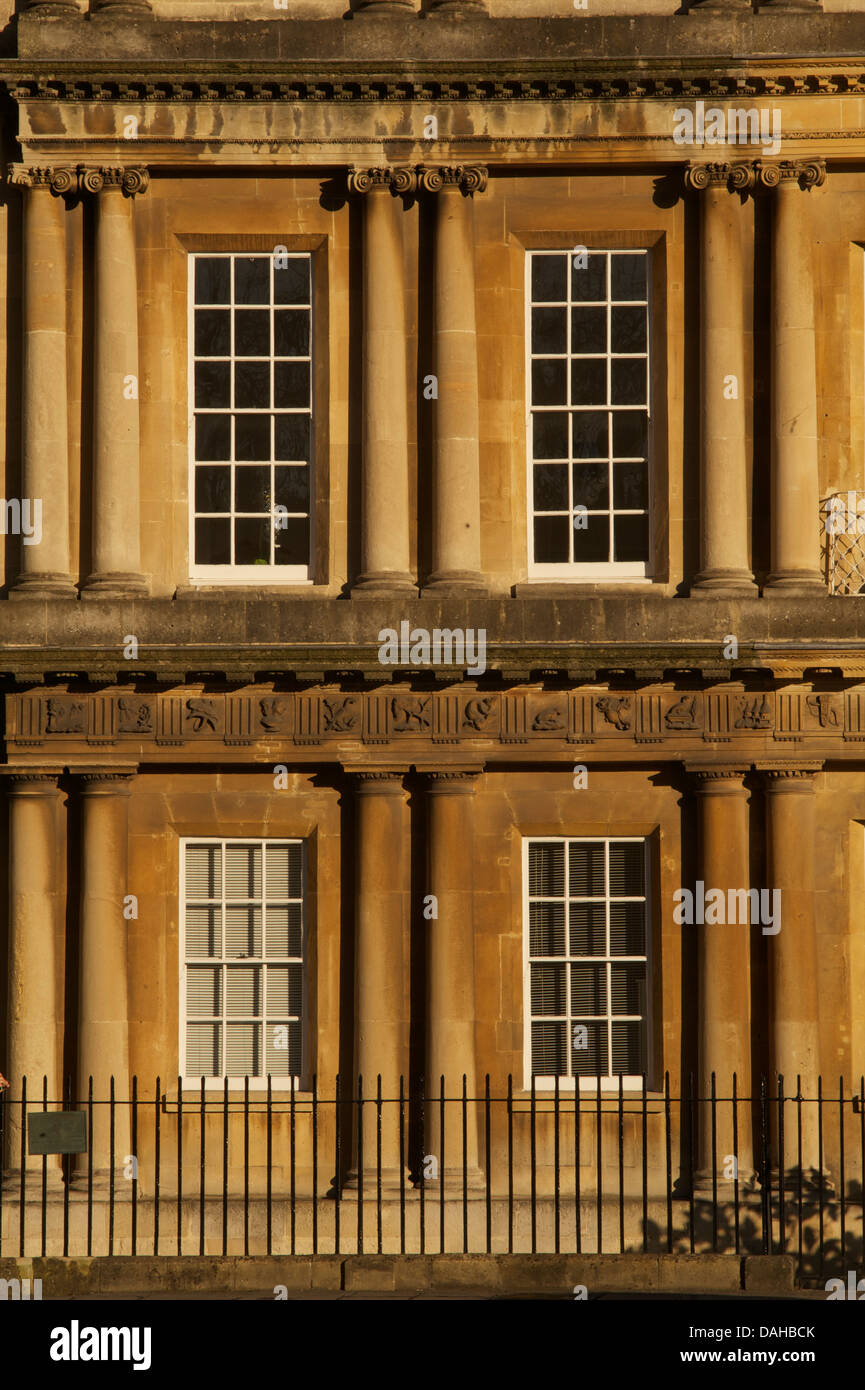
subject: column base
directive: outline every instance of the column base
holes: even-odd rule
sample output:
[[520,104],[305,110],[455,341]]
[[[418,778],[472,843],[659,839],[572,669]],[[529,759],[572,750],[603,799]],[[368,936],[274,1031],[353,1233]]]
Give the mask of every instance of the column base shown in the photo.
[[[711,1170],[702,1169],[695,1173],[692,1186],[693,1195],[696,1200],[713,1200],[713,1183]],[[756,1170],[752,1168],[741,1168],[738,1180],[739,1197],[758,1190],[759,1186]],[[715,1175],[715,1187],[718,1202],[734,1201],[734,1180]]]
[[41,0],[41,3],[31,4],[26,9],[22,11],[21,18],[50,19],[62,19],[77,18],[81,15],[74,0]]
[[[446,1168],[436,1179],[425,1179],[422,1184],[426,1200],[432,1195],[439,1197],[443,1191],[445,1196],[452,1199],[463,1194],[464,1186],[469,1196],[481,1197],[486,1192],[486,1179],[479,1166],[468,1164],[464,1180],[464,1173],[462,1167]],[[422,1185],[418,1182],[418,1191]]]
[[77,600],[78,592],[72,575],[55,572],[33,572],[20,574],[9,589],[10,600],[53,598]]
[[[7,1169],[2,1174],[2,1198],[4,1202],[9,1198],[19,1198],[21,1190],[21,1169]],[[62,1171],[59,1166],[53,1167],[49,1166],[46,1173],[46,1192],[48,1197],[53,1199],[62,1198],[65,1188]],[[30,1168],[26,1169],[25,1201],[35,1201],[41,1199],[42,1185],[42,1173],[40,1168]],[[51,1154],[50,1158],[57,1157]]]
[[[378,1175],[376,1171],[371,1172],[364,1168],[362,1187],[356,1170],[351,1170],[342,1187],[342,1191],[348,1193],[361,1191],[364,1199],[375,1198],[378,1191]],[[381,1177],[381,1188],[382,1196],[392,1200],[400,1195],[400,1171],[398,1167],[382,1168]],[[413,1189],[407,1168],[403,1173],[403,1191],[408,1195]]]
[[826,583],[819,571],[809,570],[800,571],[782,571],[774,572],[768,576],[762,590],[762,597],[767,598],[810,597],[826,596],[828,592]]
[[466,18],[489,17],[487,6],[479,0],[438,0],[438,3],[431,4],[424,18],[436,17],[457,19]]
[[[351,589],[351,598],[372,599],[395,594],[403,594],[407,597],[417,597],[417,584],[409,573],[393,571],[371,571],[360,576]],[[394,0],[387,0],[388,5]]]
[[107,17],[116,15],[125,18],[137,17],[142,18],[152,18],[153,12],[149,0],[102,0],[96,10],[92,12],[91,17]]
[[751,572],[743,569],[725,569],[715,568],[702,571],[695,577],[690,587],[689,598],[757,598],[759,594],[758,587]]
[[[94,1169],[92,1177],[92,1188],[94,1199],[108,1201],[111,1191],[111,1169],[107,1168]],[[132,1182],[124,1176],[122,1164],[114,1170],[113,1197],[115,1203],[131,1200]],[[70,1196],[86,1197],[88,1192],[88,1175],[86,1171],[71,1174],[69,1182]],[[139,1183],[138,1197],[142,1198],[143,1194]]]
[[145,597],[149,596],[149,584],[146,576],[135,573],[116,572],[112,573],[94,573],[82,583],[81,599],[108,598],[124,598]]
[[359,4],[352,7],[352,15],[373,15],[386,16],[396,13],[401,13],[407,17],[414,16],[415,10],[412,0],[364,0]]
[[459,596],[466,594],[487,595],[488,587],[485,578],[481,572],[452,570],[453,571],[439,571],[430,576],[422,586],[421,595],[435,597],[454,595]]
[[[787,1168],[784,1173],[782,1184],[780,1170],[775,1166],[770,1170],[770,1192],[778,1192],[782,1187],[785,1194],[797,1195],[800,1187],[800,1169],[793,1167]],[[804,1196],[815,1196],[821,1191],[821,1174],[817,1165],[801,1169],[801,1189]],[[824,1169],[822,1173],[822,1191],[824,1195],[835,1193],[834,1180],[828,1170]]]

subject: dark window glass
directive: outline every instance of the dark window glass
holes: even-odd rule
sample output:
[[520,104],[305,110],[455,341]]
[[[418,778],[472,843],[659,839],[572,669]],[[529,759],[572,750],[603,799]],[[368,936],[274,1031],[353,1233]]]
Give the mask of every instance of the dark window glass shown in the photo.
[[537,359],[532,362],[532,401],[535,406],[566,404],[567,383],[566,378],[566,359]]
[[542,516],[534,518],[534,553],[537,564],[566,562],[569,558],[568,536],[570,521],[569,516]]
[[607,404],[607,363],[605,358],[574,359],[571,363],[571,384],[572,402],[576,404],[594,405]]
[[573,457],[578,458],[606,458],[608,453],[608,417],[607,412],[580,411],[574,413],[572,417],[573,441]]
[[216,304],[228,304],[230,300],[230,281],[231,263],[229,257],[211,258],[198,257],[195,262],[195,300],[197,304],[209,305]]
[[647,288],[647,256],[643,254],[632,255],[631,254],[611,255],[611,299],[616,300],[645,300]]
[[533,453],[535,459],[568,458],[568,417],[567,413],[549,412],[533,414]]
[[647,443],[648,429],[647,413],[641,411],[620,411],[613,414],[613,448],[614,458],[647,458],[648,441]]
[[235,364],[235,405],[238,409],[261,408],[270,408],[270,382],[271,368],[269,360],[264,362],[240,362]]
[[274,302],[279,305],[305,305],[310,303],[310,286],[309,261],[305,256],[297,258],[289,258],[286,268],[279,268],[276,261],[274,271]]
[[256,461],[271,460],[271,417],[267,415],[237,415],[235,419],[235,458],[244,461]]
[[276,467],[276,490],[275,503],[286,507],[289,512],[307,512],[309,505],[309,470],[307,466]]
[[532,1026],[532,1070],[534,1075],[552,1076],[567,1074],[567,1024],[563,1022],[534,1022]]
[[613,463],[613,495],[614,505],[617,509],[634,510],[648,508],[648,486],[647,465],[643,463]]
[[566,310],[562,308],[532,308],[532,353],[565,353],[567,349],[567,331]]
[[584,506],[590,510],[605,509],[609,507],[609,492],[608,465],[604,463],[581,463],[573,465],[573,504]]
[[310,461],[310,417],[305,414],[290,414],[288,415],[277,415],[275,421],[276,441],[275,458],[284,460]]
[[204,309],[195,311],[195,338],[194,347],[196,356],[203,357],[229,356],[230,352],[230,312],[225,310],[214,310]]
[[569,844],[568,869],[568,884],[570,896],[580,898],[603,897],[605,892],[605,847],[602,842],[592,841],[577,841]]
[[270,512],[271,472],[270,467],[248,466],[238,466],[235,470],[235,510],[239,512]]
[[195,426],[195,456],[197,460],[228,460],[231,456],[231,416],[204,414],[196,417]]
[[573,533],[574,539],[574,560],[579,563],[603,563],[609,561],[609,518],[606,514],[595,515],[591,514],[576,516]]
[[235,258],[235,303],[244,305],[268,304],[270,299],[270,256],[262,256],[251,258]]
[[268,311],[245,310],[236,310],[235,315],[235,355],[242,356],[266,357],[270,355],[270,315]]
[[571,256],[571,294],[574,301],[581,302],[605,300],[607,296],[606,256],[588,253],[586,268],[578,268],[572,262],[582,263],[583,257]]
[[197,518],[195,522],[195,550],[197,563],[204,565],[230,564],[230,519],[205,519]]
[[195,365],[195,407],[200,408],[230,407],[230,363],[226,362],[203,361]]
[[274,368],[274,406],[279,407],[308,407],[310,402],[310,371],[308,362],[292,361],[276,361]]
[[618,405],[644,404],[646,400],[646,359],[614,359],[611,364],[611,404]]
[[276,547],[275,564],[305,565],[309,564],[309,523],[307,518],[282,518],[285,524],[275,535]]
[[235,533],[235,564],[240,565],[250,565],[263,562],[270,565],[270,546],[271,522],[269,518],[240,518],[234,521]]
[[533,472],[534,485],[533,490],[534,507],[538,511],[566,510],[569,506],[568,491],[567,464],[535,464]]
[[621,307],[613,306],[611,310],[611,350],[615,353],[645,353],[647,345],[647,312],[645,307]]
[[605,307],[580,307],[572,310],[571,351],[575,354],[581,354],[607,351],[607,316]]
[[199,512],[230,512],[230,485],[231,469],[227,466],[202,466],[195,470],[195,510]]
[[615,541],[614,560],[624,562],[645,560],[648,553],[648,517],[644,514],[616,516],[614,526],[614,537]]
[[532,300],[536,302],[548,301],[553,302],[567,300],[567,257],[563,255],[533,255],[532,260],[531,283]]
[[310,337],[309,310],[280,310],[275,313],[275,341],[274,350],[276,356],[300,357],[309,355]]
[[606,1022],[574,1019],[587,1029],[587,1047],[573,1050],[573,1072],[575,1076],[595,1077],[599,1075],[604,1076],[608,1075],[608,1058],[607,1027]]

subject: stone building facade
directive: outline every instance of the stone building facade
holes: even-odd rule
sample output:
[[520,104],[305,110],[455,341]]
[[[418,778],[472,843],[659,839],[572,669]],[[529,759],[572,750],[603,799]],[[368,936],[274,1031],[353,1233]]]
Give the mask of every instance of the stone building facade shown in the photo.
[[[161,1083],[168,1097],[271,1083],[276,1095],[332,1094],[336,1073],[395,1097],[400,1083],[470,1097],[512,1086],[516,1104],[580,1087],[615,1119],[617,1096],[711,1087],[748,1097],[763,1075],[813,1098],[821,1075],[853,1094],[865,1065],[865,605],[856,504],[865,494],[865,215],[862,16],[815,5],[606,7],[448,0],[421,12],[398,0],[342,6],[43,0],[20,6],[3,31],[3,461],[8,519],[0,623],[8,913],[4,919],[5,1075],[104,1096]],[[720,891],[735,919],[681,921],[682,891]],[[837,1168],[806,1118],[802,1167]],[[743,1171],[756,1167],[747,1105],[735,1140]],[[468,1166],[483,1164],[483,1132],[470,1124]],[[712,1172],[712,1134],[700,1131],[698,1171]],[[385,1171],[394,1172],[395,1121],[385,1121]],[[734,1143],[723,1118],[715,1139],[715,1164]]]

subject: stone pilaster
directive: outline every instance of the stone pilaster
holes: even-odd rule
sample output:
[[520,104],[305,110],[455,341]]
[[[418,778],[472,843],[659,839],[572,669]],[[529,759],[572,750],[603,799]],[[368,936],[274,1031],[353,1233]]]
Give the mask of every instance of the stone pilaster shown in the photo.
[[[455,1187],[462,1184],[462,1121],[459,1102],[465,1075],[467,1097],[476,1098],[475,1029],[475,968],[473,914],[473,797],[480,768],[427,771],[428,817],[428,893],[434,895],[437,916],[425,923],[427,935],[427,994],[425,1096],[425,1154],[435,1156],[440,1180]],[[480,1180],[476,1107],[468,1105],[466,1158],[469,1181],[473,1186]],[[444,1147],[441,1132],[439,1099],[442,1076],[446,1095]]]
[[[779,1075],[783,1077],[785,1097],[795,1097],[798,1085],[805,1102],[815,1102],[820,1071],[817,936],[816,932],[814,847],[816,824],[814,779],[821,763],[780,766],[762,769],[767,795],[767,844],[770,888],[780,893],[780,930],[767,938],[768,961],[771,1074],[774,1084]],[[801,1104],[802,1125],[802,1183],[816,1186],[819,1172],[818,1107],[813,1103]],[[786,1186],[797,1188],[799,1176],[797,1105],[785,1105],[784,1165]],[[773,1168],[778,1169],[776,1116],[773,1112]]]
[[686,172],[686,186],[701,193],[700,287],[701,291],[701,402],[700,571],[691,587],[692,596],[758,596],[749,559],[749,534],[746,417],[750,394],[746,389],[744,342],[744,277],[740,202],[735,193],[747,187],[751,177],[747,165],[709,164],[692,165]]
[[[70,566],[66,334],[66,239],[64,195],[77,190],[77,175],[73,169],[12,167],[11,182],[23,186],[23,344],[21,391],[22,441],[20,573],[9,591],[13,598],[77,598]],[[25,519],[32,538],[25,538]]]
[[423,170],[419,176],[421,188],[437,195],[435,262],[435,342],[437,393],[435,408],[435,468],[433,484],[432,545],[432,573],[424,587],[436,594],[483,590],[485,586],[481,570],[480,535],[479,418],[473,215],[473,195],[486,189],[488,172],[482,167],[450,166]]
[[737,1146],[733,1139],[732,1076],[736,1074],[738,1096],[750,1097],[750,923],[728,922],[726,908],[728,889],[749,889],[748,792],[744,784],[745,767],[689,767],[698,807],[699,877],[707,896],[712,888],[724,891],[725,911],[718,921],[683,926],[683,930],[697,932],[698,959],[697,976],[698,1051],[697,1093],[702,1099],[698,1107],[694,1189],[699,1196],[713,1194],[713,1145],[710,1083],[714,1072],[717,1098],[714,1151],[714,1174],[718,1192],[727,1197],[732,1191],[732,1179],[723,1177],[730,1158],[737,1156],[740,1188],[754,1179],[749,1105],[739,1104]]
[[[89,1077],[93,1077],[93,1102],[109,1100],[110,1077],[114,1076],[116,1101],[114,1157],[115,1173],[122,1168],[129,1151],[129,1094],[127,933],[129,925],[123,914],[124,899],[128,893],[128,805],[135,768],[75,768],[80,787],[82,819],[81,845],[78,1052],[78,1094],[81,1101],[86,1101]],[[94,1105],[93,1170],[98,1182],[106,1181],[110,1172],[108,1105]],[[87,1170],[83,1154],[76,1167],[76,1178],[83,1179]]]
[[[28,1114],[41,1107],[44,1077],[47,1081],[49,1109],[61,1108],[63,1024],[63,980],[64,962],[62,906],[63,880],[59,849],[64,842],[59,823],[61,795],[58,790],[59,767],[34,767],[28,770],[4,771],[9,803],[9,903],[7,1040],[4,1070],[16,1101],[20,1097],[22,1078],[27,1077]],[[10,1179],[20,1178],[22,1137],[19,1106],[10,1105],[4,1164]],[[25,1167],[31,1182],[41,1176],[42,1158],[25,1156]],[[48,1173],[53,1180],[60,1181],[59,1160],[49,1156]]]
[[[408,768],[350,769],[356,796],[355,954],[355,1075],[362,1077],[365,1102],[363,1109],[363,1185],[374,1186],[377,1182],[377,1117],[374,1102],[379,1074],[384,1101],[398,1099],[400,1077],[408,1078],[410,972],[409,899],[410,821],[402,780]],[[400,1180],[399,1105],[384,1104],[381,1118],[382,1188],[398,1189]],[[355,1151],[349,1186],[358,1184],[358,1155]],[[406,1108],[405,1151],[407,1157],[408,1137]]]
[[757,184],[774,192],[772,248],[772,367],[773,437],[771,475],[771,572],[763,592],[766,597],[808,596],[827,592],[819,566],[819,507],[817,395],[814,304],[814,254],[808,190],[825,182],[824,162],[784,162],[756,165]]
[[146,170],[135,168],[101,168],[84,170],[81,179],[83,189],[96,196],[94,364],[92,571],[82,591],[84,597],[120,597],[146,594],[148,585],[140,570],[140,500],[138,314],[133,197],[146,191],[150,179]]
[[413,170],[387,168],[354,171],[348,175],[349,192],[363,195],[363,423],[361,573],[352,589],[353,595],[375,597],[383,592],[416,593],[410,567],[408,462],[408,412],[404,276],[399,195],[415,191],[417,178]]

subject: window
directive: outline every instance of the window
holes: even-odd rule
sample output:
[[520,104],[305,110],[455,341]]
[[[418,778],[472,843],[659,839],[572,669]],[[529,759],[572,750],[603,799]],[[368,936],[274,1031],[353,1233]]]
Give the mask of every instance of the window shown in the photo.
[[304,921],[304,867],[302,842],[269,840],[185,840],[181,846],[182,957],[181,1074],[200,1085],[200,1078],[292,1078],[296,1085],[302,1073]]
[[311,558],[312,363],[311,254],[278,250],[275,254],[197,254],[190,256],[190,370],[191,414],[190,547],[192,578],[237,582],[309,580]]
[[524,877],[526,885],[525,967],[526,1075],[551,1086],[554,1077],[606,1081],[637,1086],[649,1065],[647,842],[638,838],[535,839],[525,840]]
[[527,254],[528,351],[529,571],[532,578],[642,578],[650,573],[649,326],[648,251],[593,250],[580,255],[572,251],[532,251]]

